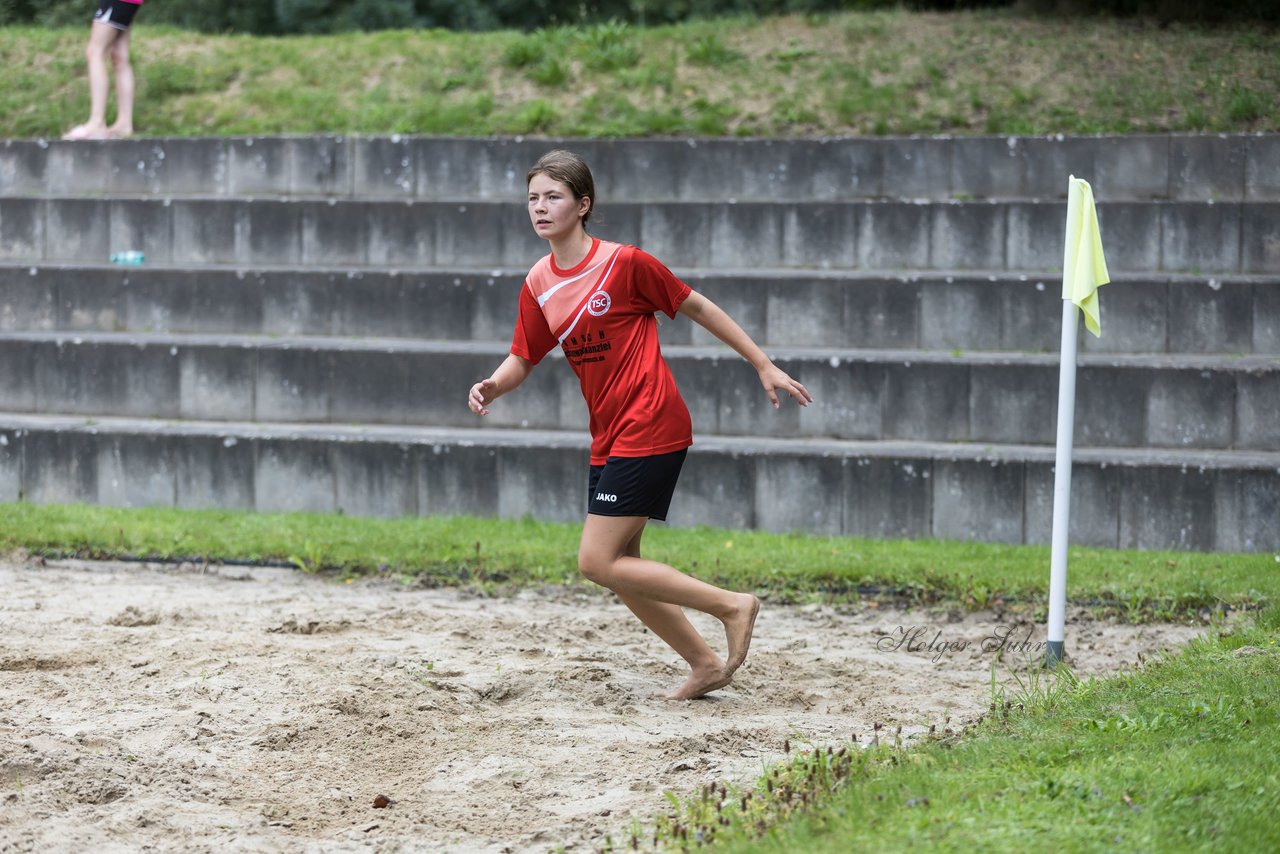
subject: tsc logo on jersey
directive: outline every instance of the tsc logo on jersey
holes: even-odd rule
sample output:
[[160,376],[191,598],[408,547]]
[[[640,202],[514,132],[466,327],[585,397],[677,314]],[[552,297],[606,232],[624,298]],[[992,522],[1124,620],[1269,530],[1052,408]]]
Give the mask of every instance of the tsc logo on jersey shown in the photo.
[[588,302],[588,310],[591,315],[598,317],[603,315],[608,311],[611,306],[611,299],[608,293],[604,291],[598,291],[592,294]]

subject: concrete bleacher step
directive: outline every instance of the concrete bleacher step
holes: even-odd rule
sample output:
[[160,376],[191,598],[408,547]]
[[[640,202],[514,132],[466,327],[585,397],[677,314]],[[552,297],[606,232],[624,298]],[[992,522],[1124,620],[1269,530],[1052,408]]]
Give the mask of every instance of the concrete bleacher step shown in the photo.
[[[580,431],[494,430],[212,422],[0,414],[0,501],[89,502],[120,506],[216,507],[265,511],[337,512],[381,517],[460,513],[579,521],[585,511],[587,439]],[[722,437],[699,438],[690,455],[672,507],[672,523],[780,530],[804,529],[821,534],[878,537],[932,537],[1014,543],[1047,543],[1052,515],[1053,450],[1040,446]],[[1073,467],[1072,543],[1107,547],[1253,551],[1280,548],[1275,522],[1280,514],[1280,453],[1205,450],[1196,452],[1098,448],[1078,450]]]
[[[153,263],[178,264],[365,266],[405,269],[438,267],[525,268],[545,252],[545,244],[532,233],[524,206],[515,202],[468,202],[113,196],[106,198],[0,196],[0,261],[101,263],[115,251],[142,250]],[[753,200],[735,203],[686,201],[602,203],[592,224],[599,236],[643,247],[673,267],[827,269],[1050,270],[1061,268],[1065,209],[1061,201],[880,201],[782,202]],[[1280,202],[1155,201],[1101,202],[1097,208],[1110,268],[1117,272],[1273,273],[1280,268]]]
[[[212,420],[427,425],[467,429],[481,424],[464,406],[468,384],[489,374],[508,352],[501,342],[431,341],[380,338],[28,332],[0,334],[0,411]],[[1055,437],[1058,355],[823,348],[771,348],[776,363],[811,389],[814,405],[771,410],[750,368],[726,347],[669,345],[663,351],[689,406],[697,435],[904,439],[1051,445]],[[1280,450],[1280,419],[1275,419],[1275,402],[1280,399],[1280,361],[1272,356],[1086,354],[1079,357],[1076,445],[1194,449]],[[577,380],[557,353],[512,396],[497,403],[486,425],[542,429],[586,429],[586,415]]]
[[1136,134],[1106,137],[890,137],[806,139],[612,139],[380,137],[337,136],[149,139],[99,142],[8,140],[0,144],[0,195],[236,195],[519,202],[525,196],[524,175],[540,155],[553,148],[568,148],[582,154],[592,166],[603,204],[619,201],[829,201],[860,198],[943,199],[972,198],[1065,198],[1069,173],[1091,180],[1100,200],[1280,201],[1280,134]]
[[[77,265],[33,265],[0,263],[0,331],[164,332],[201,334],[324,335],[491,341],[510,340],[523,269],[445,269],[399,272],[366,268],[267,268]],[[717,271],[677,268],[679,276],[726,309],[763,346],[1057,352],[1060,333],[1060,277],[1022,272],[956,274],[936,272],[733,270]],[[1176,276],[1157,274],[1117,274],[1103,293],[1104,335],[1079,337],[1081,352],[1280,354],[1280,275]],[[714,340],[698,326],[678,317],[659,328],[664,344],[710,344]]]
[[[586,418],[574,377],[556,358],[482,422],[464,409],[465,388],[506,353],[520,278],[547,247],[533,236],[524,211],[524,171],[544,150],[563,145],[587,155],[602,191],[592,228],[603,237],[642,245],[722,305],[819,396],[814,408],[770,410],[749,369],[681,317],[659,333],[694,415],[696,442],[673,507],[674,522],[883,537],[929,537],[1039,543],[1049,539],[1060,305],[1058,281],[1068,173],[1092,181],[1114,284],[1103,291],[1103,339],[1081,334],[1072,543],[1147,548],[1280,550],[1280,135],[1163,135],[1106,138],[906,138],[821,140],[586,140],[306,137],[96,142],[0,141],[0,431],[0,499],[334,511],[381,516],[455,512],[579,520],[585,508]],[[112,251],[146,251],[143,268],[108,267]]]

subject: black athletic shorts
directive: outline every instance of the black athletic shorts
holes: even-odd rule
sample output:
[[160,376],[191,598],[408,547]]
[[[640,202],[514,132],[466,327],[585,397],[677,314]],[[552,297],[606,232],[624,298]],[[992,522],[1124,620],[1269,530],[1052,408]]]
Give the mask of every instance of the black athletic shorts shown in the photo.
[[683,449],[672,453],[639,458],[609,457],[604,466],[590,466],[588,501],[588,513],[607,516],[644,516],[664,522],[687,451]]
[[98,0],[98,10],[94,17],[94,23],[102,23],[123,31],[127,31],[138,8],[138,4],[123,2],[123,0]]

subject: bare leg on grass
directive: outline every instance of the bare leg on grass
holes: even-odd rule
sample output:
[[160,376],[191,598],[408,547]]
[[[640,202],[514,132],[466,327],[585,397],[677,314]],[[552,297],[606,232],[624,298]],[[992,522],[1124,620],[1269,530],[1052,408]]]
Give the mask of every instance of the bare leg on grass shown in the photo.
[[116,120],[109,129],[109,133],[112,138],[129,138],[133,132],[133,111],[135,86],[134,73],[131,65],[129,52],[130,44],[130,31],[123,31],[111,46],[111,57],[114,69],[117,98],[117,113]]
[[68,140],[107,139],[110,135],[105,119],[109,82],[106,60],[108,51],[122,32],[109,25],[96,22],[91,25],[90,39],[86,51],[90,96],[90,116],[87,122],[68,131],[63,138]]

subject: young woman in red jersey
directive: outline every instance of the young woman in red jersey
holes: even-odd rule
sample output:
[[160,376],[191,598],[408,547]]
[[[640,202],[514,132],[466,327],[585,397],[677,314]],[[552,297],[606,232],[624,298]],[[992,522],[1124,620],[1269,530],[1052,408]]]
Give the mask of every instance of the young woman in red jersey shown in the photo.
[[[754,595],[723,590],[640,555],[640,541],[649,518],[664,520],[692,434],[690,416],[658,347],[656,312],[685,315],[725,342],[757,369],[762,387],[776,409],[780,391],[805,406],[813,399],[805,387],[780,370],[724,311],[683,283],[656,259],[637,248],[595,239],[584,230],[597,196],[587,163],[571,152],[553,151],[543,156],[527,174],[529,216],[536,233],[548,241],[551,252],[532,267],[521,291],[511,353],[492,375],[470,388],[468,407],[482,417],[495,399],[516,389],[550,350],[560,345],[579,380],[588,406],[592,440],[587,515],[580,544],[579,568],[587,578],[612,590],[642,622],[680,654],[692,669],[688,679],[666,697],[689,700],[726,686],[746,658],[760,604]],[[684,615],[683,606],[715,616],[725,627],[728,657],[722,661]]]

